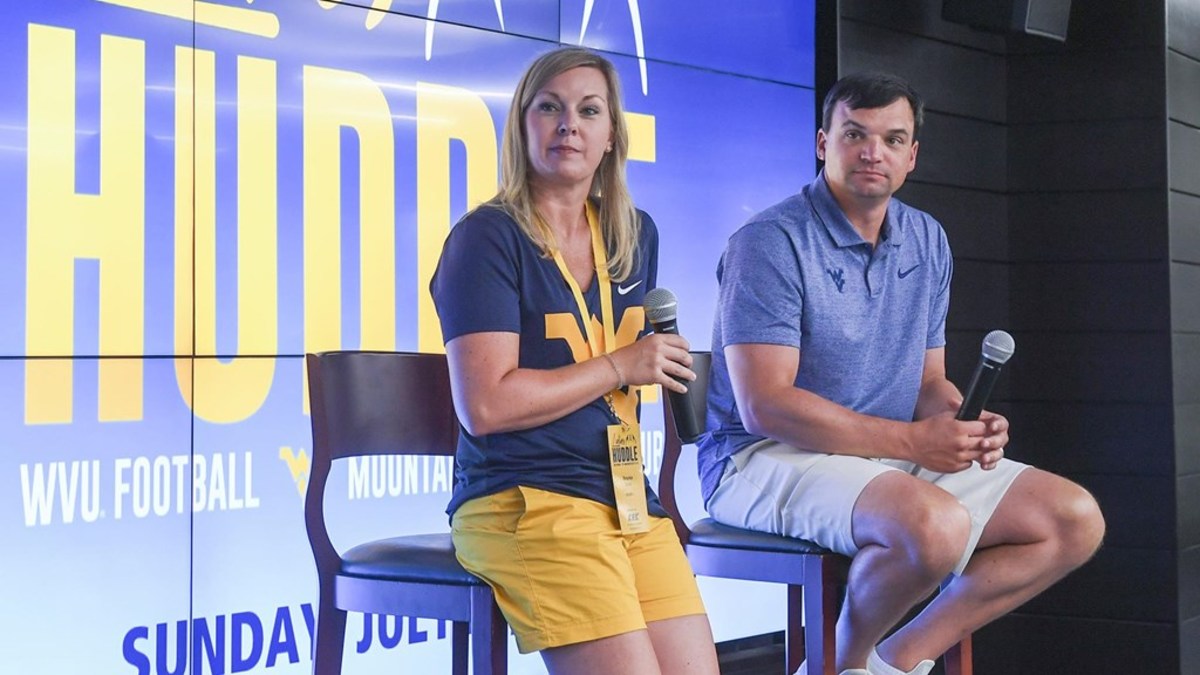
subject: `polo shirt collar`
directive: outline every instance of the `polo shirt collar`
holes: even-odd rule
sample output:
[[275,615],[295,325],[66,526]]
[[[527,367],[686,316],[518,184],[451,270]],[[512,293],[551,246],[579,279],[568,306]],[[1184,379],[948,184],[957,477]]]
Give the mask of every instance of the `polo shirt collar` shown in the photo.
[[[842,248],[866,244],[865,241],[850,222],[832,194],[825,179],[823,168],[810,186],[812,201],[817,214],[837,247]],[[899,203],[894,197],[889,200],[887,211],[881,233],[881,245],[899,246],[903,238],[902,216]]]

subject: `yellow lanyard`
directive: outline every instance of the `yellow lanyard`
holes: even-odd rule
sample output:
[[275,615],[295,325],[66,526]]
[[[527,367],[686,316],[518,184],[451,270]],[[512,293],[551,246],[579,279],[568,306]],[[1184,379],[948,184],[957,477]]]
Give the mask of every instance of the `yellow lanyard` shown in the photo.
[[[649,531],[649,520],[640,439],[640,429],[635,418],[630,423],[623,420],[616,410],[629,404],[625,393],[615,388],[604,397],[610,411],[619,423],[608,425],[608,442],[617,518],[621,532],[626,535]],[[601,307],[601,324],[603,332],[603,345],[597,338],[583,294],[558,250],[554,250],[553,257],[574,296],[583,322],[591,358],[616,349],[615,326],[610,276],[608,271],[606,250],[595,209],[589,201],[586,207],[586,215],[591,233],[593,253]]]
[[608,269],[606,249],[594,206],[589,201],[586,206],[586,215],[591,233],[592,244],[596,275],[596,282],[599,286],[603,343],[599,342],[592,324],[591,316],[582,292],[566,264],[559,250],[553,250],[553,258],[572,292],[580,312],[591,356],[595,357],[614,350],[616,345],[614,315],[610,274]]

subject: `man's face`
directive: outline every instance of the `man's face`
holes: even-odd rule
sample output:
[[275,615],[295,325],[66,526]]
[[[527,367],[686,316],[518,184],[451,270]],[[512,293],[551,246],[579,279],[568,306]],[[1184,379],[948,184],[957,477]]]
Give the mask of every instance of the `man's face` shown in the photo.
[[829,131],[819,130],[817,138],[817,156],[825,162],[825,175],[832,192],[845,207],[846,200],[864,206],[869,206],[888,199],[902,186],[908,174],[915,168],[918,144],[913,138],[914,120],[912,108],[906,99],[901,98],[884,107],[851,109],[844,102],[838,101],[831,117]]

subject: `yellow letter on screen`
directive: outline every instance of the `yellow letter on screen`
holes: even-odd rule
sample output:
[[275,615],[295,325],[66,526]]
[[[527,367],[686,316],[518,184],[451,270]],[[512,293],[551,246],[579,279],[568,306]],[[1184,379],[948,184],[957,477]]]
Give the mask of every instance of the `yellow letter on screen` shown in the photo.
[[459,139],[466,147],[466,192],[468,209],[492,197],[497,189],[497,158],[495,126],[485,103],[478,95],[468,90],[420,82],[417,86],[417,178],[418,188],[417,219],[418,281],[417,285],[418,349],[423,352],[442,352],[443,347],[440,329],[428,287],[452,222],[450,210],[450,142]]
[[[72,30],[29,24],[26,352],[29,356],[73,356],[74,335],[74,267],[76,259],[95,259],[100,261],[99,318],[99,354],[139,357],[101,360],[99,367],[99,421],[142,419],[142,361],[144,334],[145,53],[143,41],[103,35],[100,42],[99,194],[80,194],[75,191],[76,161],[76,107],[75,36]],[[69,359],[26,361],[26,424],[69,423],[72,419],[72,365]]]
[[651,163],[656,162],[656,118],[652,115],[637,113],[625,112],[625,118],[630,137],[629,161],[639,161]]
[[[233,423],[254,415],[268,395],[274,374],[275,358],[246,358],[246,355],[274,355],[277,350],[277,179],[276,70],[274,61],[245,57],[238,57],[237,154],[237,358],[225,363],[213,358],[176,361],[177,380],[183,397],[201,419],[218,423]],[[192,292],[195,298],[195,355],[212,357],[217,354],[216,241],[216,205],[217,165],[215,55],[211,52],[181,47],[176,50],[176,349],[178,354],[191,354]]]
[[[303,70],[304,167],[304,277],[305,349],[309,352],[343,348],[341,337],[341,157],[340,136],[342,127],[352,128],[358,134],[360,162],[360,312],[362,349],[392,350],[396,347],[395,252],[395,158],[393,124],[387,101],[378,86],[366,76],[352,72],[307,66]],[[308,411],[307,394],[302,403]]]

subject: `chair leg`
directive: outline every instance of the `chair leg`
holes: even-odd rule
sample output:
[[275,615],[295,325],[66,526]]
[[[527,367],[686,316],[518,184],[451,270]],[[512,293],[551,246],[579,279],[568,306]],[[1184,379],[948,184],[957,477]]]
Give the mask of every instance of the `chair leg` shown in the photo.
[[968,635],[959,643],[950,648],[944,656],[944,667],[946,675],[973,675],[972,636]]
[[313,649],[313,675],[340,675],[342,664],[347,613],[334,607],[332,599],[322,598],[319,603]]
[[[943,664],[946,675],[973,675],[972,635],[968,634],[961,642],[951,647],[943,656]],[[956,578],[951,576],[942,582],[941,587],[943,591]]]
[[465,622],[455,621],[452,625],[452,675],[468,675],[470,646],[469,641],[469,623]]
[[787,587],[787,623],[785,635],[785,653],[786,675],[791,675],[797,671],[806,656],[803,620],[804,611],[803,600],[804,589],[802,585],[790,584]]
[[507,675],[507,624],[494,600],[491,589],[486,587],[472,588],[470,627],[474,675]]
[[837,601],[841,588],[833,569],[835,558],[830,555],[813,555],[805,557],[803,579],[803,595],[805,626],[805,649],[808,661],[806,675],[836,675],[836,658],[835,635],[837,619]]

